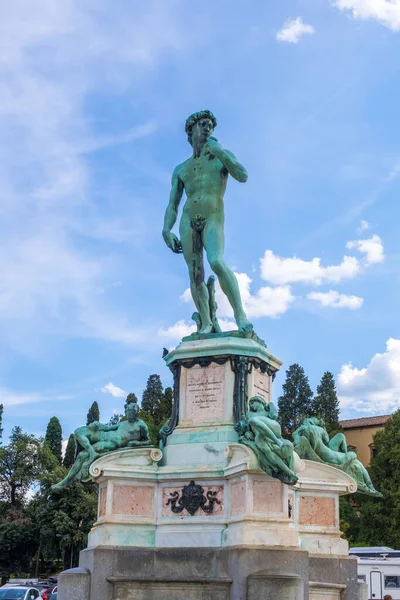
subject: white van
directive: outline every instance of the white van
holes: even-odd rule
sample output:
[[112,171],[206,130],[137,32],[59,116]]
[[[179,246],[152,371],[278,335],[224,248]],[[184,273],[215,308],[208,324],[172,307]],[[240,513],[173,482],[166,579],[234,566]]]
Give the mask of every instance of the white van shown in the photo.
[[393,600],[400,600],[400,558],[380,557],[368,557],[358,557],[358,581],[364,583],[368,583],[368,598],[371,600],[383,600],[384,596],[388,595],[392,596]]

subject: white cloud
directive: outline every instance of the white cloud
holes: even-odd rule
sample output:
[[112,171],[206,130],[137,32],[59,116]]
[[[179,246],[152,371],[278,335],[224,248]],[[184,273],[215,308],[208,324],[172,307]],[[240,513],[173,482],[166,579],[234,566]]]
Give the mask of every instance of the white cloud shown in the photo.
[[111,394],[112,396],[117,397],[126,398],[127,394],[123,389],[117,386],[111,382],[109,382],[109,383],[100,389],[100,391],[107,394]]
[[3,142],[0,149],[0,335],[2,344],[24,353],[35,352],[48,335],[84,336],[132,344],[146,338],[145,327],[133,327],[129,318],[115,312],[107,292],[109,282],[121,276],[117,267],[123,268],[115,255],[112,262],[109,248],[102,254],[99,244],[93,249],[91,238],[116,242],[130,241],[136,237],[130,222],[139,222],[122,214],[117,220],[102,210],[107,203],[98,202],[99,184],[93,177],[90,152],[152,135],[157,126],[155,122],[138,120],[134,110],[126,130],[99,137],[95,132],[97,115],[88,118],[87,107],[99,90],[112,89],[116,98],[140,77],[143,81],[143,68],[149,73],[166,51],[183,51],[187,42],[177,10],[150,0],[143,11],[127,8],[129,19],[126,11],[112,11],[107,2],[99,0],[93,13],[91,4],[80,0],[64,0],[56,5],[48,0],[37,0],[34,4],[16,0],[3,9],[0,27],[0,124]]
[[303,35],[310,34],[314,34],[315,30],[313,26],[308,24],[304,24],[302,17],[298,17],[295,19],[288,19],[284,24],[281,30],[277,31],[276,38],[278,41],[290,43],[298,43],[300,39]]
[[24,404],[35,403],[42,401],[43,399],[41,395],[36,393],[20,393],[14,392],[5,388],[0,388],[0,403],[6,406],[12,406]]
[[381,238],[377,235],[374,234],[371,238],[359,240],[349,241],[346,246],[349,249],[357,249],[361,253],[365,255],[365,259],[367,264],[374,264],[379,263],[383,261],[385,257],[383,244]]
[[360,225],[358,229],[358,232],[361,233],[369,229],[370,227],[369,223],[365,220],[361,220]]
[[349,363],[342,366],[337,379],[337,387],[341,408],[377,414],[382,414],[394,411],[400,407],[400,339],[390,338],[386,344],[386,352],[378,353],[373,356],[367,367],[359,369]]
[[313,292],[309,293],[307,296],[308,299],[318,302],[321,306],[325,307],[340,308],[345,308],[353,310],[360,309],[364,301],[364,299],[358,296],[341,294],[333,289],[328,292],[323,293]]
[[367,20],[371,19],[379,22],[386,27],[395,31],[400,29],[400,4],[399,0],[333,0],[333,5],[342,10],[350,11],[353,17],[360,19]]
[[345,279],[351,279],[357,276],[361,269],[359,261],[354,257],[344,256],[342,262],[338,265],[323,267],[320,258],[314,258],[310,261],[306,261],[296,257],[290,258],[286,258],[275,255],[272,250],[266,250],[264,257],[260,259],[261,267],[261,275],[263,279],[277,285],[281,285],[299,282],[314,285],[320,285],[326,282],[332,282],[337,283]]

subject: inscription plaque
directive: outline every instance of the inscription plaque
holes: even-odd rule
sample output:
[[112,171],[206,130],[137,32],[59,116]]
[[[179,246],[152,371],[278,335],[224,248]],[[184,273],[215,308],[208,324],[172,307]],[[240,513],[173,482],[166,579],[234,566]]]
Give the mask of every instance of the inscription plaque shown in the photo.
[[195,421],[203,422],[206,419],[218,418],[217,419],[223,418],[224,414],[224,389],[225,367],[220,365],[210,366],[206,367],[197,367],[187,370],[186,389],[186,417]]
[[259,395],[268,403],[270,400],[269,394],[270,378],[267,374],[263,374],[260,370],[253,368],[253,391],[252,395]]

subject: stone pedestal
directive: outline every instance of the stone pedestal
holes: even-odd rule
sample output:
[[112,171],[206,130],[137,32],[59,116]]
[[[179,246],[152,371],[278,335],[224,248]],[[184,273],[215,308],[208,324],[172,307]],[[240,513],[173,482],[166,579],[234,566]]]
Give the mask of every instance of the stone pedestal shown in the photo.
[[[355,482],[342,471],[322,464],[296,459],[294,468],[299,478],[297,485],[289,486],[261,471],[254,451],[238,442],[236,427],[247,413],[249,397],[259,395],[270,402],[273,377],[281,363],[253,338],[228,337],[183,342],[165,358],[174,375],[174,408],[168,424],[163,427],[161,448],[125,449],[104,455],[92,464],[90,474],[99,485],[98,518],[89,536],[88,549],[81,553],[80,566],[90,573],[90,593],[81,600],[160,600],[256,600],[272,597],[293,600],[325,598],[331,600],[353,600],[357,593],[356,562],[347,556],[348,548],[339,531],[339,496],[356,490]],[[59,600],[69,600],[68,592],[69,571],[61,577]]]

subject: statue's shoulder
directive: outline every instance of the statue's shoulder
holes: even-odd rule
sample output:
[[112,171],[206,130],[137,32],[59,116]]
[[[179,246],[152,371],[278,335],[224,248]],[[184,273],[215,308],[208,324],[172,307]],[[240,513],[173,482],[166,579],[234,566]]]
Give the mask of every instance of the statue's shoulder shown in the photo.
[[173,176],[175,176],[181,178],[184,174],[185,170],[187,166],[190,162],[191,161],[191,157],[181,163],[174,169]]

